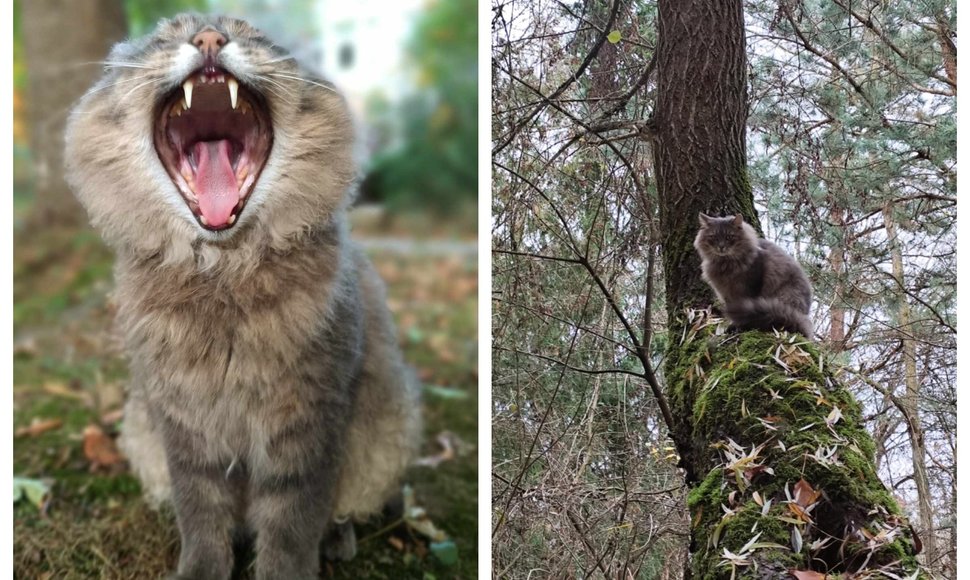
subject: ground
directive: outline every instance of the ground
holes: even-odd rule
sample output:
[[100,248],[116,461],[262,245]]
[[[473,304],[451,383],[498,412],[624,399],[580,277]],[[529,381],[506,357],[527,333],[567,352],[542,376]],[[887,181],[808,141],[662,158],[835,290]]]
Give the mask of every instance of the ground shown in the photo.
[[[29,200],[16,197],[14,404],[15,428],[29,431],[14,440],[14,475],[50,484],[50,493],[40,507],[25,498],[15,503],[14,573],[17,578],[157,578],[171,569],[177,559],[178,537],[171,512],[151,510],[141,498],[139,485],[122,464],[91,470],[97,438],[82,435],[86,427],[97,424],[110,438],[117,430],[127,371],[117,338],[111,331],[111,255],[93,231],[26,227],[21,217],[29,210]],[[323,578],[475,578],[477,563],[477,265],[472,226],[440,228],[432,217],[389,218],[372,209],[355,213],[354,236],[362,241],[389,287],[389,300],[408,362],[416,368],[424,384],[425,429],[422,456],[440,455],[439,435],[450,438],[455,454],[435,467],[413,465],[405,477],[417,503],[457,547],[457,563],[431,552],[431,541],[399,520],[385,518],[357,529],[360,550],[353,562],[324,565]]]

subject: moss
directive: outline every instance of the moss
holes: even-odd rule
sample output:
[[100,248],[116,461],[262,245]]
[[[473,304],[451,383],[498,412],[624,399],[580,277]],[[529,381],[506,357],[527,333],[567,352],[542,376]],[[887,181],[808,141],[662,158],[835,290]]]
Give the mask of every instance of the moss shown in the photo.
[[[755,332],[719,335],[709,319],[701,316],[686,332],[684,341],[671,349],[666,371],[671,408],[679,422],[675,429],[690,444],[684,454],[689,472],[706,474],[688,495],[693,534],[693,566],[697,578],[730,577],[730,567],[719,566],[723,548],[736,552],[760,531],[759,540],[787,547],[755,549],[750,558],[770,566],[788,566],[806,569],[815,564],[835,573],[853,571],[869,552],[865,544],[852,537],[842,547],[848,559],[824,548],[808,554],[810,541],[830,535],[838,539],[857,521],[875,535],[883,527],[897,527],[908,530],[895,501],[876,475],[873,462],[874,444],[862,425],[860,407],[849,392],[818,365],[822,354],[816,346],[792,335]],[[777,518],[797,515],[785,502],[801,479],[822,495],[811,514],[811,522],[799,526],[804,542],[799,554],[790,551],[792,523]],[[878,548],[869,561],[872,567],[896,562],[900,570],[913,570],[912,542],[908,532]],[[736,444],[734,469],[726,469],[729,442]],[[753,495],[756,490],[761,500],[774,502],[766,516]],[[750,572],[744,567],[738,567],[739,578]],[[723,505],[732,511],[726,519]],[[737,458],[748,453],[746,461]]]

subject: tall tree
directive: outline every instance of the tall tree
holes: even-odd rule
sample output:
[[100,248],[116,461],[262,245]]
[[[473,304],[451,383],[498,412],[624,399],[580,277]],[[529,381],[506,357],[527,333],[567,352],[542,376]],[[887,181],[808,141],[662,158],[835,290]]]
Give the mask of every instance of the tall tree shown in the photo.
[[[952,429],[951,288],[948,284],[954,166],[950,163],[952,110],[928,99],[885,91],[887,78],[949,96],[936,31],[951,29],[948,14],[928,19],[876,1],[844,4],[874,18],[901,58],[884,41],[830,2],[808,0],[796,4],[749,0],[746,5],[705,2],[502,0],[493,7],[493,272],[495,283],[493,343],[494,562],[501,575],[525,579],[531,569],[555,576],[674,577],[683,565],[710,578],[740,576],[817,578],[826,572],[881,570],[901,577],[914,566],[915,543],[893,496],[917,515],[906,430],[897,413],[903,374],[900,334],[894,331],[899,298],[881,218],[886,201],[874,185],[892,183],[911,319],[923,395],[919,421],[934,427],[924,437],[939,461],[926,466],[937,506],[952,499]],[[835,351],[788,335],[757,333],[724,336],[706,309],[714,298],[701,280],[692,246],[698,211],[741,212],[802,261],[816,285],[815,321],[820,337],[829,319],[843,327]],[[745,143],[745,86],[754,112],[751,143]],[[886,417],[877,448],[865,430]],[[674,460],[686,468],[690,489],[684,506],[683,474],[670,469]],[[887,491],[876,475],[876,448],[882,459],[879,473],[893,488]],[[935,0],[920,8],[933,13],[947,2]],[[789,24],[784,9],[790,8],[803,38]],[[842,386],[862,395],[861,406]],[[681,537],[692,536],[690,557]]]
[[20,2],[23,48],[28,80],[27,109],[30,126],[30,144],[34,174],[34,187],[37,201],[30,221],[39,226],[74,225],[85,221],[80,206],[75,200],[63,176],[63,134],[68,113],[75,102],[99,75],[102,67],[97,64],[103,60],[113,44],[124,38],[127,28],[123,6],[118,0],[32,0]]
[[803,339],[752,332],[714,339],[709,318],[698,309],[713,305],[711,293],[702,283],[691,243],[696,227],[693,219],[700,211],[738,213],[757,224],[747,172],[745,134],[747,114],[745,33],[742,0],[659,0],[658,97],[653,119],[661,229],[668,233],[663,244],[669,324],[684,338],[671,344],[665,368],[674,421],[673,430],[689,479],[695,479],[687,502],[691,512],[694,554],[690,570],[698,577],[783,577],[796,571],[851,572],[873,569],[909,574],[915,569],[915,547],[908,525],[876,474],[871,437],[860,427],[861,412],[852,395],[823,370],[825,355]]

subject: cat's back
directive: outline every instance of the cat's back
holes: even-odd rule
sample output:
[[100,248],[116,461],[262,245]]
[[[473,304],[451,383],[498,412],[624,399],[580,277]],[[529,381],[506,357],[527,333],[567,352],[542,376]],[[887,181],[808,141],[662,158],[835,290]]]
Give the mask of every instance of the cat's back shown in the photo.
[[806,309],[810,306],[812,294],[811,284],[805,272],[796,259],[775,243],[765,239],[759,239],[759,247],[763,264],[762,294],[777,296],[781,296],[794,305]]

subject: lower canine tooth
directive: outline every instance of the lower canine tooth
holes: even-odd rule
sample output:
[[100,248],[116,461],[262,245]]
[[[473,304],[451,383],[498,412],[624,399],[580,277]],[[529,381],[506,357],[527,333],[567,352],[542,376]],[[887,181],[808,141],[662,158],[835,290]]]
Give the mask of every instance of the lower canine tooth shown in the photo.
[[233,225],[236,220],[236,216],[235,214],[231,214],[227,222],[229,225]]
[[205,219],[204,215],[199,215],[199,219],[200,223],[204,226],[208,225],[207,222],[206,217]]

